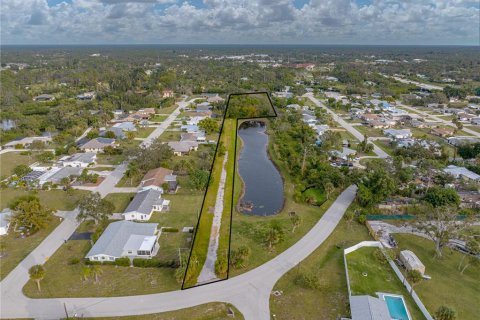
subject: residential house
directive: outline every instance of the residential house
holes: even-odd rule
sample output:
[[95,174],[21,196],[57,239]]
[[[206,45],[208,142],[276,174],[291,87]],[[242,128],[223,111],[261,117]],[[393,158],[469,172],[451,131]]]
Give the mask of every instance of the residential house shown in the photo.
[[367,123],[371,121],[377,120],[379,119],[379,115],[370,113],[365,113],[361,115],[360,118],[361,119],[365,122],[363,123]]
[[173,90],[164,90],[162,93],[162,98],[172,98],[174,97],[174,93]]
[[454,133],[455,132],[453,128],[444,128],[438,127],[436,128],[432,128],[431,133],[434,135],[441,137],[445,137],[452,136]]
[[154,189],[146,189],[137,193],[134,198],[127,207],[122,215],[124,216],[125,220],[129,220],[148,221],[151,217],[154,211],[162,212],[163,211],[168,211],[169,209],[170,200],[168,200],[161,198],[162,193],[158,190]]
[[0,235],[4,235],[8,234],[8,232],[10,225],[10,218],[12,217],[12,213],[11,209],[7,208],[4,208],[0,213]]
[[392,125],[390,125],[384,122],[376,120],[372,120],[368,123],[370,127],[374,128],[383,129],[388,128]]
[[466,113],[458,113],[457,116],[458,120],[463,121],[470,122],[474,117],[475,119],[475,115],[470,114]]
[[183,134],[182,132],[180,141],[188,141],[205,142],[206,140],[206,136],[204,132],[202,131],[198,131],[200,132],[184,133]]
[[181,131],[189,133],[197,133],[203,131],[197,126],[199,125],[192,125],[186,124],[188,125],[182,125],[180,129],[181,129]]
[[456,179],[461,178],[469,180],[480,181],[480,175],[476,173],[471,171],[464,167],[458,167],[454,165],[449,165],[447,168],[443,169],[443,171],[454,176]]
[[81,146],[80,145],[80,149],[85,151],[86,152],[96,152],[94,153],[103,152],[105,148],[106,147],[108,146],[115,147],[115,139],[106,138],[100,137],[90,140]]
[[358,295],[356,296],[351,296],[349,297],[351,313],[351,320],[390,320],[392,319],[390,315],[388,307],[385,301],[379,298],[374,297],[367,295]]
[[137,223],[130,221],[117,221],[109,224],[105,230],[87,254],[86,259],[93,261],[114,261],[119,258],[123,257],[127,257],[131,259],[136,258],[151,258],[156,255],[159,249],[158,240],[160,233],[157,228],[158,223]]
[[187,120],[187,125],[198,125],[200,121],[204,120],[204,119],[208,117],[205,116],[193,116],[192,118],[191,116],[189,120]]
[[209,97],[207,100],[208,103],[222,103],[226,100],[221,97],[217,95],[212,97]]
[[117,123],[112,126],[115,128],[117,128],[127,132],[130,131],[137,131],[137,129],[134,123],[129,121],[127,121],[125,122]]
[[319,137],[323,135],[328,129],[329,131],[329,126],[327,125],[316,125],[314,128],[317,133],[317,134]]
[[121,128],[115,127],[111,127],[107,129],[101,131],[99,135],[104,138],[107,134],[107,132],[111,132],[115,135],[115,139],[124,139],[126,138],[126,134],[125,133]]
[[480,125],[480,117],[476,117],[472,118],[470,122],[472,123],[470,124],[476,125]]
[[458,136],[454,137],[451,137],[447,138],[448,143],[456,147],[465,145],[470,144],[472,144],[480,142],[480,139],[476,137],[470,136]]
[[387,129],[383,131],[386,136],[389,137],[390,137],[395,140],[411,138],[412,136],[410,129]]
[[209,102],[204,102],[196,105],[196,112],[205,112],[211,110],[213,108],[210,104]]
[[[173,171],[169,169],[163,168],[159,168],[153,169],[148,171],[143,178],[140,184],[140,188],[143,192],[143,190],[153,189],[159,191],[163,194],[165,192],[172,193],[176,193],[178,189],[177,176],[173,175]],[[168,190],[164,190],[163,188],[165,184],[168,185]]]
[[192,151],[196,151],[198,148],[199,143],[198,142],[190,141],[175,141],[171,142],[168,142],[168,144],[173,150],[174,155],[179,156],[185,155],[191,152]]
[[156,113],[155,108],[145,108],[144,109],[140,109],[134,113],[142,118],[140,119],[148,119],[153,115]]
[[51,136],[36,136],[34,137],[26,137],[14,140],[9,142],[4,145],[5,148],[14,148],[18,146],[20,146],[23,148],[27,148],[35,141],[40,141],[46,144],[49,144],[52,140]]
[[332,158],[337,159],[347,160],[352,156],[356,155],[356,151],[352,149],[346,147],[342,147],[342,151],[337,150],[333,150],[329,152]]
[[53,95],[49,94],[41,94],[41,95],[34,97],[33,100],[37,102],[44,102],[51,101],[55,100],[55,97]]
[[60,159],[64,167],[75,167],[84,168],[90,165],[91,164],[95,164],[96,159],[98,155],[94,152],[87,152],[85,153],[77,153],[71,156],[63,157],[65,158]]

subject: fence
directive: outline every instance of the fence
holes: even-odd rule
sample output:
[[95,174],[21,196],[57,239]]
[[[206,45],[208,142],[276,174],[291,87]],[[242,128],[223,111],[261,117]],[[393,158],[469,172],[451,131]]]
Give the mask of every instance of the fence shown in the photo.
[[378,247],[382,252],[388,260],[389,264],[399,279],[405,287],[410,294],[417,305],[427,320],[434,320],[418,296],[401,272],[394,262],[385,252],[383,245],[378,241],[363,241],[348,248],[344,249],[344,261],[346,276],[348,293],[349,297],[351,296],[350,281],[349,280],[348,267],[346,259],[346,255],[360,248],[365,247]]

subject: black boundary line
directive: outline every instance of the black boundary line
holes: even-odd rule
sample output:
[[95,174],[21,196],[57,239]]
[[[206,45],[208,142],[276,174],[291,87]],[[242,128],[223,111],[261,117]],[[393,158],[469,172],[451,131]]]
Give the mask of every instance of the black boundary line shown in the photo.
[[[232,229],[234,200],[236,167],[238,131],[238,125],[240,121],[258,119],[274,118],[278,116],[269,94],[267,91],[261,91],[259,92],[233,93],[229,94],[222,122],[213,160],[212,163],[208,180],[207,185],[202,202],[193,239],[182,284],[181,290],[189,289],[222,281],[228,280],[230,273],[230,263],[231,243]],[[229,240],[227,259],[227,275],[225,279],[220,279],[205,283],[185,288],[185,281],[193,249],[197,235],[198,228],[206,197],[210,183],[211,178],[220,140],[223,132],[224,123],[226,118],[231,96],[239,96],[241,95],[266,95],[270,104],[270,106],[274,113],[274,116],[267,116],[244,118],[236,118],[235,138],[234,155],[234,162],[231,200],[230,217]]]

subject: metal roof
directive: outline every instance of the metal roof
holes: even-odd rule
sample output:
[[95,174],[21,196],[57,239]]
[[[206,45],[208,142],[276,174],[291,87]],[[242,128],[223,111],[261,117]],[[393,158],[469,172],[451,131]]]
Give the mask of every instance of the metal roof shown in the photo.
[[133,212],[137,212],[145,214],[150,214],[152,210],[154,205],[159,204],[159,205],[163,203],[163,199],[161,199],[161,192],[157,190],[153,189],[149,189],[144,191],[138,192],[123,213]]

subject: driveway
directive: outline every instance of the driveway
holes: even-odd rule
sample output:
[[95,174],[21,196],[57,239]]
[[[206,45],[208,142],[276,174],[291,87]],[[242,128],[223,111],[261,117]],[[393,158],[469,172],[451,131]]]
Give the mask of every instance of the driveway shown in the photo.
[[88,317],[137,315],[162,312],[181,309],[216,301],[231,303],[237,307],[246,319],[259,320],[270,320],[269,302],[272,289],[278,279],[313,252],[333,231],[341,219],[346,210],[355,198],[357,187],[352,185],[341,194],[313,228],[294,245],[270,261],[248,272],[227,280],[189,289],[156,294],[134,296],[103,298],[73,298],[31,299],[24,296],[21,290],[28,278],[27,270],[32,265],[43,261],[42,253],[49,256],[59,247],[65,238],[73,233],[75,226],[65,222],[61,224],[63,232],[56,230],[15,269],[0,283],[1,289],[1,309],[0,314],[1,318],[18,318],[57,319],[65,316],[65,307],[69,314]]
[[[319,107],[325,109],[331,116],[332,114],[333,119],[349,132],[357,139],[360,141],[364,141],[364,135],[357,130],[353,125],[347,122],[326,106],[320,101],[314,97],[312,93],[308,93],[303,96],[308,98],[315,104]],[[375,155],[376,153],[379,158],[388,158],[389,156],[388,154],[373,143]]]

